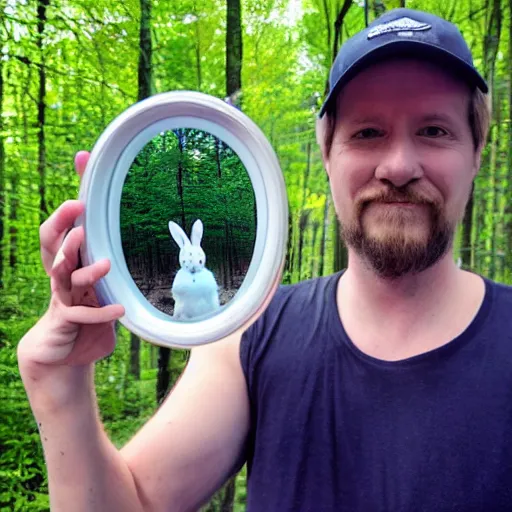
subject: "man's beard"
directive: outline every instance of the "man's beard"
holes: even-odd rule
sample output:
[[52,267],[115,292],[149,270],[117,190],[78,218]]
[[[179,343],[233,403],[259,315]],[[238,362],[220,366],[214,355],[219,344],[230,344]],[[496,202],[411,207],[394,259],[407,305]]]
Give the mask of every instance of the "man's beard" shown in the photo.
[[[439,201],[416,192],[410,186],[405,190],[390,187],[372,195],[367,194],[359,199],[356,205],[356,220],[350,224],[342,226],[341,234],[346,244],[355,250],[378,276],[389,279],[396,279],[406,275],[419,273],[431,267],[445,255],[452,241],[455,228],[447,220]],[[394,212],[386,221],[395,223],[391,233],[381,237],[371,236],[363,225],[363,217],[372,203],[401,202],[425,205],[421,208],[428,208],[429,234],[425,237],[415,238],[411,236],[410,230],[415,228],[410,219],[405,218],[411,212]],[[385,226],[386,231],[391,226]]]

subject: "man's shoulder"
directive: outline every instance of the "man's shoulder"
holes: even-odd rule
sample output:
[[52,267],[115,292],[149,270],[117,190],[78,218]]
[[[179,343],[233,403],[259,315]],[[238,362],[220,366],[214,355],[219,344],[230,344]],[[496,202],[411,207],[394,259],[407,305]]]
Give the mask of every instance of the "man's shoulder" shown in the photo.
[[480,325],[485,326],[485,329],[493,332],[493,335],[502,334],[512,335],[512,285],[481,276],[485,282],[486,290],[485,297],[477,317],[480,317]]
[[256,337],[260,337],[266,332],[274,332],[278,329],[286,329],[292,326],[298,327],[302,322],[306,322],[323,311],[329,303],[335,304],[337,283],[341,272],[333,274],[307,279],[294,283],[280,284],[265,310],[249,329],[250,333],[256,334]]
[[510,319],[512,322],[512,285],[506,283],[500,282],[486,278],[484,278],[488,292],[488,294],[491,298],[493,307],[496,310],[509,312]]
[[336,311],[335,297],[338,279],[341,273],[303,280],[292,284],[281,284],[266,308],[254,323],[243,333],[240,348],[242,366],[250,386],[252,370],[263,361],[273,361],[276,356],[278,360],[289,360],[294,354],[301,353],[300,346],[304,346],[312,339],[312,335],[319,336],[319,329],[329,329],[328,319],[332,317],[330,313]]
[[485,277],[483,278],[487,288],[491,293],[493,300],[502,303],[512,303],[512,285],[510,284],[494,280]]
[[295,283],[283,284],[279,286],[271,303],[275,303],[288,298],[292,298],[300,300],[305,299],[311,300],[320,296],[328,290],[333,290],[336,286],[338,280],[342,272],[337,272],[337,273],[306,279]]

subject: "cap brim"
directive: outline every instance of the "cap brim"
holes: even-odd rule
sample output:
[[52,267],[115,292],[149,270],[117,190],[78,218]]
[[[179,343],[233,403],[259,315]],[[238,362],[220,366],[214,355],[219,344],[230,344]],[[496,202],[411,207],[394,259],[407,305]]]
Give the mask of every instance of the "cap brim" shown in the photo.
[[371,50],[365,54],[353,63],[338,80],[332,88],[320,110],[318,116],[322,117],[332,103],[334,98],[338,95],[339,90],[360,72],[365,68],[383,59],[395,57],[410,57],[429,60],[447,67],[448,72],[459,77],[471,86],[479,88],[482,92],[487,93],[488,89],[487,84],[480,74],[474,68],[458,57],[444,49],[424,42],[412,41],[392,41]]

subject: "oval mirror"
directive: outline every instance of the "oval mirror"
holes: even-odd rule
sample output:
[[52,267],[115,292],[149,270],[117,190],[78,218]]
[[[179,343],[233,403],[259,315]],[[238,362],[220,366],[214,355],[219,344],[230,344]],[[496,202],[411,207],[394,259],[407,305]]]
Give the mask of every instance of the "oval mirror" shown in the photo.
[[81,183],[79,198],[85,203],[85,212],[77,223],[85,226],[86,240],[81,250],[82,261],[86,265],[107,257],[112,261],[111,271],[97,284],[96,290],[101,304],[121,303],[126,309],[120,323],[143,339],[158,345],[187,348],[219,340],[241,328],[260,312],[274,292],[281,279],[285,256],[288,225],[288,208],[284,180],[275,154],[261,130],[242,112],[221,100],[201,93],[178,91],[153,96],[129,108],[110,124],[94,146]]

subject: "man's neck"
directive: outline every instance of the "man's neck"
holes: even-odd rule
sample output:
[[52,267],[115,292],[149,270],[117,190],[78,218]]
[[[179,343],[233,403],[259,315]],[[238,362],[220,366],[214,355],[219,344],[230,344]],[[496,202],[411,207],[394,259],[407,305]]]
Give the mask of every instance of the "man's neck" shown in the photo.
[[452,254],[448,254],[432,267],[421,273],[391,280],[380,278],[373,272],[355,255],[351,253],[348,268],[340,280],[337,297],[340,316],[346,330],[353,343],[366,353],[375,357],[387,360],[398,360],[428,351],[446,343],[462,332],[469,324],[481,305],[485,288],[482,280],[478,276],[460,270],[454,263]]

